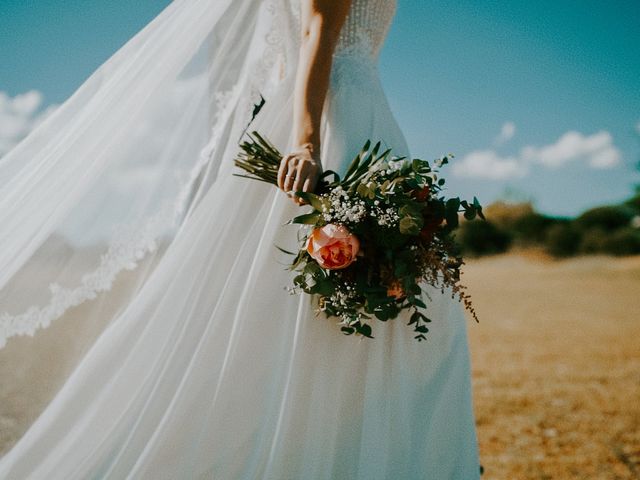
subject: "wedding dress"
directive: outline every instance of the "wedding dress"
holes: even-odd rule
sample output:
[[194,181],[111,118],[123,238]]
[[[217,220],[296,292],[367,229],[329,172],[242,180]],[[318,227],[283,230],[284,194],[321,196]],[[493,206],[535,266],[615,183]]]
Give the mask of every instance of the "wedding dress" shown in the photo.
[[[285,151],[290,142],[299,12],[297,1],[176,1],[111,59],[45,123],[0,162],[2,184],[0,273],[0,360],[3,388],[2,427],[12,431],[15,443],[0,460],[0,479],[477,479],[479,475],[464,308],[446,292],[423,285],[431,323],[427,342],[415,341],[406,312],[393,321],[372,323],[374,340],[341,334],[336,320],[316,314],[316,297],[289,294],[292,273],[285,268],[291,259],[274,247],[296,248],[296,226],[282,224],[304,211],[274,186],[232,175],[238,140],[262,94],[267,101],[251,125]],[[343,173],[366,139],[381,140],[398,156],[410,153],[385,97],[378,75],[377,58],[396,8],[393,0],[354,0],[336,48],[323,118],[321,159],[324,168]],[[9,418],[36,397],[23,431]]]

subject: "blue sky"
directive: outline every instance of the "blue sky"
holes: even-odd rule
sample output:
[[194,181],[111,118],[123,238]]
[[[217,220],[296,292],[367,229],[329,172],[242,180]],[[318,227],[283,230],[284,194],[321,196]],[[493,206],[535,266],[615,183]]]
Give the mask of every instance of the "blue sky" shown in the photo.
[[[629,196],[640,179],[636,166],[640,155],[640,1],[463,1],[399,0],[397,14],[380,59],[381,76],[390,102],[414,155],[429,160],[451,151],[456,157],[443,171],[449,186],[449,195],[478,196],[483,205],[500,198],[531,199],[539,210],[552,215],[574,215],[592,206],[616,202]],[[167,0],[45,0],[38,2],[2,0],[0,4],[0,155],[23,136],[47,107],[62,102],[103,62],[168,4]],[[29,117],[18,126],[6,111],[11,108]]]

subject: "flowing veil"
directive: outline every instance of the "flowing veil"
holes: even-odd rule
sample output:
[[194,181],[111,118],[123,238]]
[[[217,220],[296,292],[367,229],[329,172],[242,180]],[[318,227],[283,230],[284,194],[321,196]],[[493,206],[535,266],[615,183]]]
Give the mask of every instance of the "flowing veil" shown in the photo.
[[[267,100],[263,115],[288,116],[297,59],[298,8],[294,0],[176,0],[100,67],[62,106],[0,161],[0,454],[19,438],[50,401],[103,330],[112,322],[143,286],[203,196],[223,170],[232,168],[239,138],[252,116],[254,105],[263,97]],[[289,138],[273,138],[275,143],[284,148]]]

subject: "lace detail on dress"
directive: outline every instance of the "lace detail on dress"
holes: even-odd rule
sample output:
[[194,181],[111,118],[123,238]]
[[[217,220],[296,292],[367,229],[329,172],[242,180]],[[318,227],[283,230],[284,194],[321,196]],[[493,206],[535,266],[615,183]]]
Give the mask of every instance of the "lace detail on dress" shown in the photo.
[[334,87],[347,84],[352,85],[359,85],[378,78],[377,65],[377,58],[395,13],[396,5],[395,0],[354,0],[349,13],[342,28],[333,57],[331,77],[331,82]]
[[341,31],[335,55],[356,54],[376,59],[383,44],[396,9],[396,0],[353,0],[350,11],[346,19]]

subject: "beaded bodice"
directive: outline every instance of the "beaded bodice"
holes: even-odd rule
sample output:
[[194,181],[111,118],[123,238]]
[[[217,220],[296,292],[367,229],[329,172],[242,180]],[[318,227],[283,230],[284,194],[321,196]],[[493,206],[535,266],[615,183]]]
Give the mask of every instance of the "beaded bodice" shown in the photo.
[[342,28],[335,54],[355,53],[369,56],[373,59],[377,59],[396,10],[396,0],[353,0],[349,13]]

